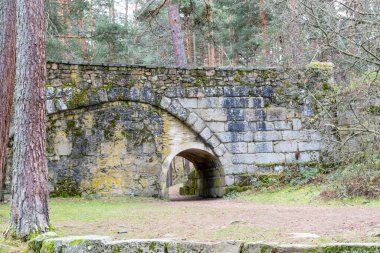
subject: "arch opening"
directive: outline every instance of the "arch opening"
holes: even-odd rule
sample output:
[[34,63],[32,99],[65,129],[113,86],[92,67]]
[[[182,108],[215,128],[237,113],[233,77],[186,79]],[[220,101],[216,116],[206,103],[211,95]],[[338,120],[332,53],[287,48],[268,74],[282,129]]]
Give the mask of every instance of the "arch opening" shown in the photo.
[[[215,198],[222,197],[224,193],[225,182],[225,178],[222,166],[218,158],[210,151],[198,148],[189,148],[180,151],[175,154],[169,155],[165,161],[163,167],[163,173],[166,179],[163,189],[163,197],[174,200],[194,199],[195,198]],[[178,165],[178,161],[188,162],[189,166],[176,166],[176,161]],[[168,170],[164,167],[168,165]]]

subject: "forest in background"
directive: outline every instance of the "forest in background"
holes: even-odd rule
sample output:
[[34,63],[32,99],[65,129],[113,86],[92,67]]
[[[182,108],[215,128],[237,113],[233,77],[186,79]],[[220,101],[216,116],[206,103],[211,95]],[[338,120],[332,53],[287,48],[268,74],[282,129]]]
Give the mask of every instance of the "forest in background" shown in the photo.
[[377,27],[379,21],[380,5],[379,1],[361,0],[261,0],[257,1],[237,0],[75,0],[46,0],[48,16],[47,59],[52,60],[85,61],[107,63],[141,64],[166,66],[175,64],[172,38],[170,32],[168,9],[169,4],[177,5],[179,10],[188,66],[230,67],[245,66],[284,66],[299,67],[313,61],[330,61],[335,63],[341,71],[340,79],[346,79],[345,71],[360,73],[374,70],[380,65],[379,52],[379,32]]
[[[334,63],[335,84],[332,88],[328,85],[318,94],[304,94],[317,104],[321,113],[315,115],[316,119],[325,117],[328,122],[324,121],[320,128],[329,138],[325,140],[326,144],[323,160],[330,164],[328,169],[322,167],[315,173],[336,171],[332,176],[332,185],[325,195],[338,198],[357,196],[378,197],[380,193],[378,182],[380,140],[380,94],[379,83],[380,61],[380,1],[366,0],[262,0],[255,1],[239,0],[54,0],[46,0],[48,16],[47,59],[52,60],[77,61],[104,63],[115,63],[170,66],[205,67],[277,67],[304,68],[313,62],[330,62]],[[184,51],[185,65],[181,65],[176,62],[176,42],[171,33],[173,17],[169,7],[174,5],[179,11],[180,23],[179,35]],[[306,177],[313,179],[313,174]]]

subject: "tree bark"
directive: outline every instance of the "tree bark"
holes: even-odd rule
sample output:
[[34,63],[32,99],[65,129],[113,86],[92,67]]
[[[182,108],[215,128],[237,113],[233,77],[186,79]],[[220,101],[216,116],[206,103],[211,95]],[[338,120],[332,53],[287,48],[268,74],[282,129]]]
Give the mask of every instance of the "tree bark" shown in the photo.
[[45,154],[45,131],[45,94],[46,72],[45,39],[45,23],[44,0],[17,0],[17,48],[16,67],[15,110],[14,124],[15,132],[13,154],[12,200],[11,204],[10,225],[7,235],[12,235],[26,240],[33,234],[46,232],[49,228],[47,177],[47,170]]
[[0,29],[0,106],[0,173],[0,201],[3,201],[3,187],[6,175],[6,166],[8,142],[9,131],[11,119],[11,111],[15,78],[16,58],[16,2],[13,0],[5,0],[0,3],[0,23],[3,24],[2,29]]
[[301,67],[303,63],[304,59],[303,55],[304,51],[303,50],[303,46],[300,38],[302,38],[302,34],[301,25],[298,16],[298,7],[299,9],[298,3],[299,5],[298,0],[289,0],[288,5],[291,15],[290,14],[291,22],[292,22],[289,26],[289,30],[288,39],[290,58],[290,63],[292,67]]
[[268,64],[270,60],[270,51],[268,47],[268,39],[267,26],[268,22],[267,18],[267,14],[265,10],[265,4],[266,4],[265,0],[260,0],[260,15],[262,34],[264,47],[263,45],[263,50],[264,61]]
[[84,14],[84,9],[81,9],[80,12],[80,16],[79,23],[82,35],[82,38],[80,40],[82,51],[82,58],[85,60],[87,60],[87,49],[86,38],[84,37],[85,33],[85,29]]
[[70,4],[70,0],[66,0],[65,7],[66,17],[65,15],[66,22],[67,34],[71,34],[71,21]]
[[168,13],[169,15],[169,20],[171,31],[174,50],[176,63],[179,67],[186,67],[187,65],[186,52],[184,44],[184,40],[180,22],[180,17],[178,7],[178,5],[174,4],[170,4]]
[[189,65],[193,65],[193,59],[192,55],[191,40],[190,25],[190,21],[188,17],[187,17],[185,21],[185,29],[186,39],[187,53]]

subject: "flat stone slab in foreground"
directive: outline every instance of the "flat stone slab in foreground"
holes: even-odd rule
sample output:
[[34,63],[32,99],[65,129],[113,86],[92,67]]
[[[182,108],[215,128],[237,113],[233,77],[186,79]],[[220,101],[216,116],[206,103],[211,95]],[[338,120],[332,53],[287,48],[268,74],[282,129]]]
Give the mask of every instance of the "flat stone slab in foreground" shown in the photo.
[[99,236],[77,236],[57,238],[49,238],[55,235],[51,233],[46,236],[40,236],[29,242],[28,247],[28,252],[38,252],[51,253],[55,252],[64,253],[88,253],[92,252],[119,253],[151,253],[155,252],[164,253],[253,253],[288,253],[293,252],[306,253],[311,252],[315,253],[319,252],[324,253],[362,253],[366,252],[375,253],[380,253],[380,244],[371,243],[351,244],[329,244],[317,246],[318,245],[286,245],[258,243],[246,243],[237,241],[213,243],[207,243],[167,240],[158,239],[150,240],[130,240],[112,241],[111,237]]

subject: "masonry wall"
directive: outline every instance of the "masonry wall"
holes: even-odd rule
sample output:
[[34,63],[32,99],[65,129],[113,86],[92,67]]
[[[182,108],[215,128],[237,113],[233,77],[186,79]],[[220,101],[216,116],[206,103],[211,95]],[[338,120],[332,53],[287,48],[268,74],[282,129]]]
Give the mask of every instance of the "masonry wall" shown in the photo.
[[330,68],[323,66],[313,67],[303,70],[263,69],[179,69],[116,65],[111,66],[59,63],[48,63],[47,105],[49,117],[48,127],[48,154],[51,189],[57,188],[57,182],[71,177],[81,190],[120,195],[129,194],[152,196],[159,195],[162,172],[162,163],[180,144],[200,142],[221,162],[225,184],[230,185],[239,181],[242,175],[262,173],[276,173],[286,169],[287,165],[294,163],[307,164],[311,162],[319,162],[324,140],[317,128],[320,121],[317,117],[315,104],[308,91],[332,85]]

